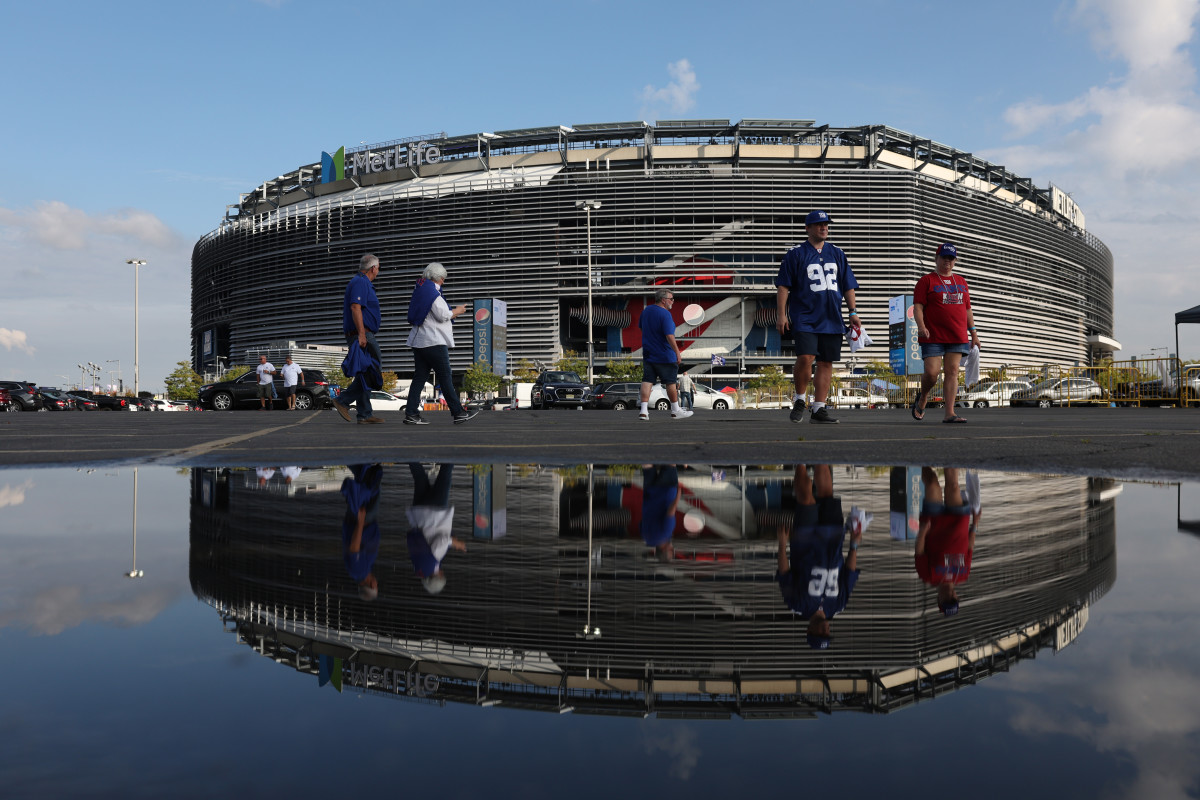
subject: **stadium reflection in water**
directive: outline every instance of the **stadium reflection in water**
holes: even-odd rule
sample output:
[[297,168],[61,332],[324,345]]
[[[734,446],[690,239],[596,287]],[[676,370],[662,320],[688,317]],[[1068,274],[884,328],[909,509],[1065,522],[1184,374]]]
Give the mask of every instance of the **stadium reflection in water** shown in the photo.
[[189,575],[194,593],[217,610],[237,642],[324,686],[436,703],[455,702],[550,711],[635,716],[722,718],[803,717],[842,711],[886,713],[975,684],[1046,649],[1063,649],[1085,628],[1089,607],[1112,587],[1116,576],[1114,497],[1121,487],[1104,479],[1018,475],[921,468],[588,465],[578,466],[388,464],[300,470],[193,469]]

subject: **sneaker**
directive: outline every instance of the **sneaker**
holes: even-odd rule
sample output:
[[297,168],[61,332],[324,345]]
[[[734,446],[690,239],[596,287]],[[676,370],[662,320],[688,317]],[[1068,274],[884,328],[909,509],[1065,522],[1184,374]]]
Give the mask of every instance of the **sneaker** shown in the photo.
[[348,422],[352,422],[353,421],[350,409],[346,406],[341,404],[336,401],[332,401],[333,408]]
[[420,416],[410,416],[406,414],[403,420],[403,424],[418,425],[426,425],[430,424],[429,422]]
[[358,419],[358,424],[380,424],[384,423],[385,419],[375,416],[366,418]]
[[682,419],[687,418],[693,416],[694,412],[690,410],[682,409],[682,408],[678,411],[674,411],[671,415],[673,419]]
[[823,407],[812,413],[809,419],[810,423],[827,424],[835,424],[839,422],[838,420],[830,415],[827,408],[823,406]]
[[471,411],[469,412],[464,412],[462,415],[454,417],[453,424],[461,424],[466,422],[478,415],[479,411]]
[[789,416],[790,421],[794,423],[798,423],[802,421],[806,407],[805,399],[796,399]]
[[649,414],[646,412],[640,412],[637,418],[641,421],[649,421]]

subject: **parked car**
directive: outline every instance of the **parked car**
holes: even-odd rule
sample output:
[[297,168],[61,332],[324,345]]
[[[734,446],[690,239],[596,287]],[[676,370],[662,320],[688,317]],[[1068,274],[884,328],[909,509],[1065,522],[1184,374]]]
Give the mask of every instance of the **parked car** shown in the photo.
[[67,393],[66,396],[72,399],[76,403],[76,407],[81,410],[98,410],[99,406],[94,400],[72,393]]
[[588,384],[584,383],[576,373],[561,371],[547,371],[541,373],[535,381],[531,395],[532,407],[545,409],[559,406],[581,408],[588,403],[590,388]]
[[[694,409],[728,410],[731,406],[732,399],[727,395],[693,382],[694,396]],[[649,400],[650,407],[661,411],[670,409],[670,402],[665,387],[661,384],[655,384],[652,388]]]
[[19,412],[19,408],[15,406],[7,389],[0,388],[0,412]]
[[[232,380],[206,384],[200,388],[198,402],[202,407],[217,410],[231,410],[238,407],[259,407],[257,392],[258,375],[252,370]],[[330,407],[331,403],[329,387],[322,370],[304,367],[305,384],[297,386],[295,407],[301,410]],[[270,406],[274,408],[287,408],[282,391],[283,386],[281,374],[273,378],[277,397]]]
[[1027,381],[1015,380],[985,380],[974,385],[968,389],[964,398],[968,403],[976,408],[982,408],[992,406],[1010,406],[1012,395],[1019,391],[1032,388],[1032,384]]
[[[371,405],[373,411],[395,411],[402,412],[406,409],[407,397],[402,397],[380,390],[372,390],[371,395]],[[354,407],[356,403],[351,403],[349,407]]]
[[[1200,402],[1200,376],[1194,371],[1185,374],[1185,379],[1181,387],[1175,370],[1170,377],[1165,386],[1162,377],[1152,378],[1147,380],[1120,382],[1113,388],[1112,397],[1119,405],[1139,405],[1143,406],[1186,405],[1193,406]],[[1186,398],[1180,398],[1180,389],[1186,390]]]
[[19,411],[40,411],[44,410],[41,399],[38,395],[36,384],[24,381],[1,380],[0,387],[7,390],[11,401]]
[[74,396],[86,398],[95,403],[99,409],[106,410],[128,410],[130,398],[114,395],[108,395],[80,389],[72,392]]
[[830,391],[829,404],[838,408],[888,408],[890,404],[887,396],[864,388],[854,387],[839,387]]
[[601,409],[624,410],[638,407],[639,402],[640,382],[613,382],[597,384],[589,395],[588,408]]
[[43,409],[49,411],[72,410],[77,410],[78,408],[76,401],[65,394],[52,389],[42,388],[38,388],[38,394],[42,402]]
[[1103,396],[1102,388],[1093,380],[1085,377],[1062,377],[1042,381],[1027,389],[1021,389],[1011,395],[1010,401],[1013,406],[1034,406],[1046,408],[1056,405],[1099,402]]

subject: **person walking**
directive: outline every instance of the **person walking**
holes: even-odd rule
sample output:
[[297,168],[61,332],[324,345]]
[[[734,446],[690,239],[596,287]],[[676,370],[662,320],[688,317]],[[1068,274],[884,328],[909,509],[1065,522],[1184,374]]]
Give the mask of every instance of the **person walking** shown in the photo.
[[936,270],[922,277],[916,284],[913,300],[914,314],[924,365],[920,391],[912,406],[912,417],[919,421],[923,419],[929,395],[937,380],[939,372],[943,373],[944,423],[964,423],[968,421],[955,412],[961,359],[970,351],[970,344],[979,347],[979,339],[974,320],[967,283],[962,277],[954,274],[958,252],[954,244],[947,242],[939,246],[935,254]]
[[296,399],[297,385],[304,385],[304,378],[302,369],[294,363],[291,357],[287,356],[284,365],[281,370],[284,386],[283,391],[286,401],[288,410],[296,410]]
[[408,311],[408,321],[413,326],[405,342],[414,350],[414,377],[409,387],[404,424],[421,425],[429,423],[420,414],[420,399],[426,384],[432,374],[441,388],[455,424],[465,423],[477,415],[478,411],[470,412],[463,408],[454,387],[448,350],[454,346],[453,319],[465,313],[466,305],[449,308],[441,292],[448,272],[441,263],[433,262],[426,267],[414,288]]
[[679,375],[679,385],[680,405],[688,410],[694,411],[694,384],[689,374],[686,370]]
[[257,392],[261,410],[269,410],[269,403],[273,403],[273,377],[276,373],[274,365],[270,363],[265,355],[260,355],[260,364],[255,368],[258,377]]
[[782,338],[790,327],[795,344],[796,360],[793,367],[794,395],[790,421],[798,424],[803,419],[809,375],[813,375],[814,393],[809,422],[814,423],[838,423],[828,412],[826,405],[832,381],[833,362],[840,360],[841,345],[848,326],[842,319],[841,305],[844,297],[848,310],[850,328],[861,329],[856,306],[857,282],[844,252],[827,241],[831,219],[825,211],[815,210],[806,215],[805,224],[807,240],[784,255],[775,283],[777,287],[777,329]]
[[[378,364],[382,361],[376,338],[381,322],[380,304],[372,283],[380,272],[380,262],[377,256],[368,253],[361,257],[357,273],[350,280],[345,291],[343,305],[343,330],[348,344],[356,342],[361,350]],[[371,393],[363,375],[359,373],[355,375],[350,386],[333,401],[333,406],[346,421],[352,421],[349,407],[351,403],[355,404],[358,424],[381,424],[384,420],[373,415],[370,399]]]
[[674,292],[667,288],[658,288],[655,293],[655,303],[646,307],[640,317],[643,351],[643,374],[640,389],[640,421],[649,421],[649,398],[655,381],[662,381],[670,401],[670,411],[672,419],[680,419],[692,416],[694,412],[682,408],[679,403],[678,383],[678,367],[682,356],[674,335],[676,326],[670,309],[674,301]]

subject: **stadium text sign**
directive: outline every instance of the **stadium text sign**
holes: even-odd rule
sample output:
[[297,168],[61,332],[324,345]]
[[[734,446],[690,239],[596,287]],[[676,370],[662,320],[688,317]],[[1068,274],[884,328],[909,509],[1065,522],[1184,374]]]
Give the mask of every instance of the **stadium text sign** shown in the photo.
[[347,159],[351,175],[381,172],[402,167],[411,167],[423,164],[437,164],[441,159],[440,148],[423,141],[415,144],[403,144],[380,151],[366,151],[352,154]]
[[1081,230],[1085,230],[1085,219],[1082,211],[1069,195],[1052,184],[1050,186],[1051,204],[1055,212],[1069,221]]

